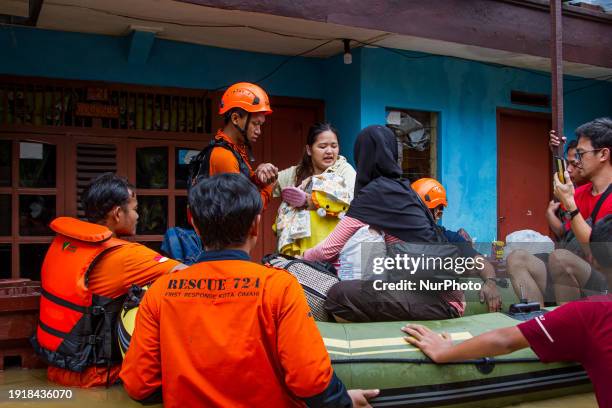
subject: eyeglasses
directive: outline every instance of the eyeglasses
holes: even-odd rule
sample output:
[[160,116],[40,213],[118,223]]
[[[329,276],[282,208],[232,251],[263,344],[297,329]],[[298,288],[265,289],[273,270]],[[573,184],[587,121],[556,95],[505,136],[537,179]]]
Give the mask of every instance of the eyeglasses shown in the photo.
[[601,150],[604,148],[598,148],[600,149],[595,149],[587,151],[582,151],[576,150],[575,155],[576,163],[581,163],[582,161],[582,156],[586,153],[592,152],[596,152]]

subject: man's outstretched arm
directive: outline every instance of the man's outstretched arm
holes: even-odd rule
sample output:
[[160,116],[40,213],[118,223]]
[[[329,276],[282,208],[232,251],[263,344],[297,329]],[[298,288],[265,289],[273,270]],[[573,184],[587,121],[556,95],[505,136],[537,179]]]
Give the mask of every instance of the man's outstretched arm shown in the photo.
[[452,344],[450,337],[447,333],[438,334],[424,326],[416,324],[408,324],[401,329],[410,336],[405,337],[406,341],[419,349],[436,363],[444,363],[456,361],[468,360],[507,354],[517,350],[529,347],[529,343],[517,326],[498,329],[482,334],[456,345]]

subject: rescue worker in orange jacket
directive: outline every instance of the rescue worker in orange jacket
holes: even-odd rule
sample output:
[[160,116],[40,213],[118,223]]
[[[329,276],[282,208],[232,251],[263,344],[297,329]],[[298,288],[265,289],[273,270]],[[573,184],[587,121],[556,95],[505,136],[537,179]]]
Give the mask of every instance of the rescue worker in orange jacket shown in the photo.
[[270,163],[262,163],[254,171],[251,166],[255,160],[250,147],[261,135],[266,116],[272,113],[268,96],[262,88],[252,83],[241,82],[230,86],[222,96],[219,114],[224,116],[225,127],[219,130],[210,144],[195,159],[191,165],[190,184],[195,185],[199,179],[222,173],[242,173],[256,185],[260,193],[265,209],[271,198],[273,185],[277,178],[278,172],[277,167]]
[[[451,231],[439,225],[448,242],[456,244],[463,258],[468,259],[480,260],[482,267],[476,267],[468,271],[468,275],[473,275],[478,274],[484,282],[479,294],[481,304],[486,302],[489,312],[496,312],[501,310],[502,304],[501,296],[497,288],[498,278],[497,280],[495,269],[492,264],[485,259],[484,256],[474,249],[470,235],[462,228],[457,231]],[[440,182],[432,178],[421,178],[411,184],[412,189],[419,195],[423,202],[428,208],[437,222],[441,220],[445,208],[448,205],[446,191]]]
[[192,188],[188,196],[195,229],[201,236],[205,250],[198,263],[176,273],[160,278],[147,290],[138,310],[134,331],[120,376],[129,395],[139,401],[153,402],[162,397],[166,408],[189,406],[224,407],[298,407],[305,403],[312,407],[332,406],[337,407],[369,407],[367,399],[376,396],[379,391],[347,390],[334,374],[329,357],[297,279],[285,270],[250,262],[248,253],[256,244],[261,216],[262,202],[255,186],[243,177],[235,174],[221,174],[203,180]]
[[37,353],[50,364],[47,373],[49,380],[67,386],[89,387],[115,383],[119,375],[121,359],[115,334],[117,314],[121,307],[124,296],[133,284],[142,285],[153,281],[162,275],[185,266],[175,261],[171,260],[140,244],[121,240],[117,236],[134,235],[138,218],[136,191],[126,180],[111,173],[106,173],[94,179],[82,195],[82,201],[88,222],[69,217],[60,217],[51,222],[51,227],[57,234],[46,255],[41,272],[42,289],[40,305],[40,320],[32,342]]

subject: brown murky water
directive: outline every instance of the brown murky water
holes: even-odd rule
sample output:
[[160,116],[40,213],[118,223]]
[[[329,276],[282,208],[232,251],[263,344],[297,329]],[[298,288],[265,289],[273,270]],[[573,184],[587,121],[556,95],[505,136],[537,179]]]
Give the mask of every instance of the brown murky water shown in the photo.
[[598,407],[594,393],[587,393],[585,394],[581,394],[559,398],[544,400],[535,402],[525,403],[517,405],[513,405],[514,408],[594,408]]
[[[79,407],[90,408],[137,407],[141,408],[142,405],[130,399],[121,386],[114,386],[108,389],[100,388],[87,390],[75,388],[71,388],[73,398],[60,400],[9,399],[9,390],[38,390],[63,389],[46,381],[46,369],[34,370],[10,369],[0,373],[0,407],[16,407],[23,408],[30,407],[34,408]],[[597,404],[593,393],[586,393],[534,402],[524,403],[511,406],[517,408],[596,408]],[[482,407],[491,408],[496,407],[490,402],[483,402]]]

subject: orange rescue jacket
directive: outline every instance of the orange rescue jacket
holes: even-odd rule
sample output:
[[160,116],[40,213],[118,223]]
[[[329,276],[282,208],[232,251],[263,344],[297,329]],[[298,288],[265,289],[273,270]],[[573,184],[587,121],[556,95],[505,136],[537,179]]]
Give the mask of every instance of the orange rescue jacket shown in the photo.
[[192,406],[221,407],[279,407],[304,406],[304,401],[311,406],[324,406],[323,400],[334,406],[350,406],[350,400],[343,385],[334,374],[328,354],[297,279],[286,271],[249,262],[246,252],[232,250],[206,252],[198,263],[188,268],[160,278],[149,288],[140,305],[133,334],[120,376],[129,395],[136,400],[152,402],[152,398],[161,391],[165,408]]
[[31,342],[36,352],[51,365],[81,373],[86,367],[94,365],[110,365],[121,360],[114,331],[117,313],[121,308],[123,297],[113,299],[93,294],[88,288],[88,274],[100,257],[108,251],[128,243],[119,239],[113,238],[110,230],[103,226],[82,221],[69,217],[58,217],[49,225],[57,234],[44,259],[41,274],[42,281],[39,324]]
[[202,150],[190,163],[190,174],[188,182],[189,186],[193,185],[203,178],[222,173],[241,173],[251,180],[257,187],[260,192],[264,208],[266,208],[271,198],[273,184],[269,185],[263,185],[256,176],[249,162],[249,157],[246,146],[235,144],[226,134],[219,130],[209,145]]

